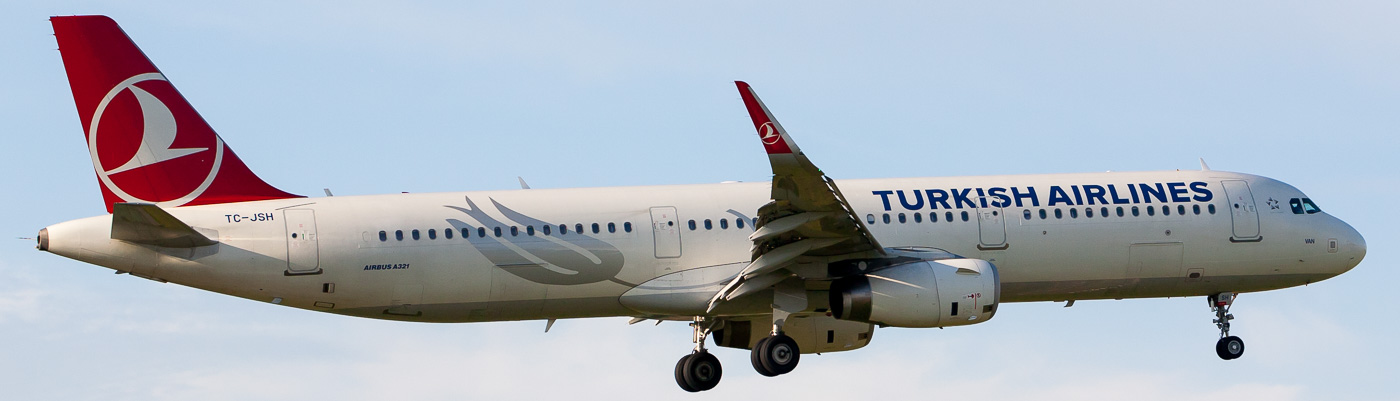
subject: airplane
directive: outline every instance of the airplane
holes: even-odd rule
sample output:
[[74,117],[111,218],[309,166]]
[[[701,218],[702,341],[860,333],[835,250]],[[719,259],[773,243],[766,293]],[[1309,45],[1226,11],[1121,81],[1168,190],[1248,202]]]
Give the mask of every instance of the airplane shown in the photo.
[[1216,317],[1218,357],[1228,361],[1243,356],[1244,341],[1230,334],[1231,306],[1239,294],[1312,284],[1357,267],[1367,252],[1363,236],[1290,184],[1257,175],[1212,170],[1178,171],[834,180],[816,167],[745,81],[735,83],[772,168],[772,182],[306,197],[279,190],[255,175],[110,17],[61,16],[51,20],[108,214],[55,224],[39,230],[37,249],[134,276],[302,309],[357,317],[417,322],[471,322],[547,320],[601,317],[690,322],[694,346],[676,365],[673,377],[682,389],[693,392],[713,389],[722,378],[722,365],[705,344],[750,350],[752,368],[766,377],[792,373],[803,354],[857,350],[870,343],[876,327],[938,328],[980,324],[994,318],[1002,303],[1203,296]]

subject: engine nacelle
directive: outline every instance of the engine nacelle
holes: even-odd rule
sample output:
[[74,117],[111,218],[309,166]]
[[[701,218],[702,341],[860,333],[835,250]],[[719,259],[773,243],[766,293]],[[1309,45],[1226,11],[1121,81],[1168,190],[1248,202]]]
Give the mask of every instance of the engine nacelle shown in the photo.
[[833,283],[830,294],[832,315],[840,319],[872,323],[895,327],[940,327],[975,324],[988,320],[995,315],[1000,293],[999,278],[995,266],[985,260],[975,259],[946,259],[948,260],[923,261],[899,265],[862,275],[844,278]]

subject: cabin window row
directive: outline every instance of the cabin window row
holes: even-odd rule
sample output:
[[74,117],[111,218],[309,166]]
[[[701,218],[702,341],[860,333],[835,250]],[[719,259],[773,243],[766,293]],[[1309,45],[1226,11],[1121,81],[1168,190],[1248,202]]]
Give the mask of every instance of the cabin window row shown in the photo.
[[[1114,208],[1111,216],[1109,207],[1101,207],[1097,209],[1090,207],[1084,208],[1082,214],[1084,218],[1109,217],[1116,215],[1117,217],[1140,216],[1144,213],[1148,216],[1156,216],[1160,210],[1162,216],[1179,215],[1187,215],[1188,211],[1194,215],[1202,214],[1202,205],[1192,205],[1189,209],[1184,205],[1178,205],[1174,208],[1168,205],[1158,207],[1150,205],[1143,208],[1136,206],[1126,208],[1119,206]],[[1051,218],[1064,219],[1067,213],[1069,218],[1081,218],[1080,209],[1076,208],[1063,209],[1056,209],[1039,209],[1034,214],[1029,208],[1023,211],[1023,220],[1032,220],[1034,215],[1043,220]],[[1216,214],[1217,210],[1215,204],[1210,204],[1205,207],[1205,212],[1212,215]]]
[[[894,221],[902,224],[912,221],[914,223],[924,223],[924,215],[920,212],[916,212],[911,214],[901,213],[894,214],[884,213],[879,220],[885,224],[892,224]],[[953,222],[959,219],[965,222],[970,220],[971,217],[968,211],[962,211],[955,215],[953,211],[943,213],[943,221],[949,222]],[[932,223],[940,222],[938,212],[929,212],[927,220]],[[878,218],[873,214],[867,214],[866,219],[868,224],[876,224]],[[995,211],[992,213],[1000,213]]]
[[[687,224],[689,230],[694,231],[703,227],[704,230],[714,230],[717,225],[719,229],[730,229],[730,219],[717,219],[717,222],[710,219],[705,219],[698,223],[696,220],[689,220]],[[734,228],[739,229],[744,229],[746,225],[745,219],[741,218],[736,218],[732,220]],[[757,218],[754,218],[748,223],[755,227],[757,226]]]
[[[462,238],[470,238],[474,233],[477,237],[484,238],[490,236],[498,237],[511,236],[518,236],[523,233],[528,236],[544,235],[545,236],[570,234],[570,227],[564,223],[557,225],[543,225],[538,227],[531,225],[525,226],[523,230],[518,226],[486,228],[485,227],[456,229],[448,228],[441,230],[442,238],[447,239],[453,239],[459,231]],[[402,230],[395,230],[392,234],[385,230],[379,231],[378,235],[380,242],[388,242],[391,237],[398,242],[406,239],[419,240],[424,239],[425,231],[417,229],[413,229],[406,232]],[[604,224],[592,223],[586,226],[582,223],[578,223],[573,226],[573,234],[581,234],[590,231],[594,234],[600,234],[605,230],[609,233],[616,233],[619,227],[617,223],[609,222]],[[428,229],[425,236],[429,240],[436,240],[439,236],[439,231],[435,229]],[[627,234],[633,232],[633,224],[629,222],[623,222],[620,229]]]

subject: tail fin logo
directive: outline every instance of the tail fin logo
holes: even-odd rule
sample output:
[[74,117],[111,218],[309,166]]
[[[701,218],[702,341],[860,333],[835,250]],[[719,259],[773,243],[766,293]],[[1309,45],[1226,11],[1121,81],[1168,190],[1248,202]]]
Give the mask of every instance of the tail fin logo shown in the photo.
[[759,128],[762,142],[767,145],[773,145],[781,140],[781,136],[776,129],[775,124],[770,121],[762,124]]
[[[161,73],[153,72],[138,74],[122,81],[109,90],[99,103],[89,124],[88,145],[96,172],[104,187],[125,201],[154,203],[163,206],[178,206],[186,204],[202,195],[214,181],[222,164],[225,146],[221,140],[180,96]],[[162,185],[153,185],[153,180],[159,180]]]

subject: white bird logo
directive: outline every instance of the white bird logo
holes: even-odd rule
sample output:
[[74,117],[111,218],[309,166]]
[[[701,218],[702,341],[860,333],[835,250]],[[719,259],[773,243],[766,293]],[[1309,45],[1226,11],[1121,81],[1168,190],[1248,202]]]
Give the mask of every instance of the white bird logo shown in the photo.
[[781,140],[781,136],[775,127],[774,123],[770,121],[762,124],[759,128],[762,142],[768,145],[773,145]]

